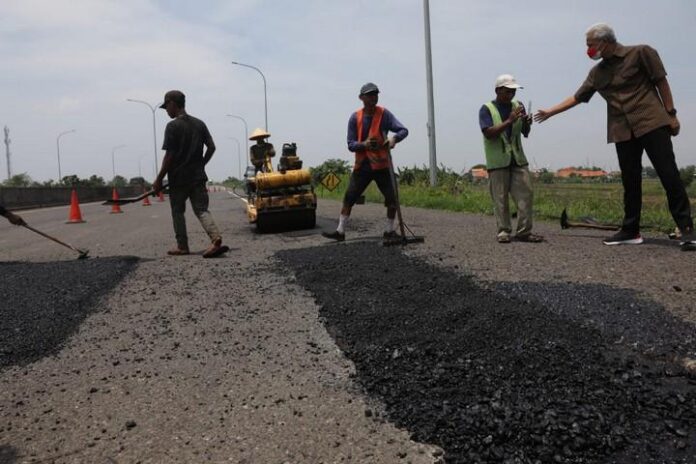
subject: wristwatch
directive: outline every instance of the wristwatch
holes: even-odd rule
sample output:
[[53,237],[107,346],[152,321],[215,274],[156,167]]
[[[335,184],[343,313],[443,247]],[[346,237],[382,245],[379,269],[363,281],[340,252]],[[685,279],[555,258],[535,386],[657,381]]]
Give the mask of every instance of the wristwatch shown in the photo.
[[674,108],[671,110],[667,111],[667,114],[671,116],[676,116],[677,112],[678,111]]

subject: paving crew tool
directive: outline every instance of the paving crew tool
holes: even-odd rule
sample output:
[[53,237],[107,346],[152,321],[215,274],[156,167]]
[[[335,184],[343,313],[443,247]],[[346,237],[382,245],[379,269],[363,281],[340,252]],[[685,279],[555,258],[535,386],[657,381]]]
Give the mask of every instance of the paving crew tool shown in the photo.
[[[579,218],[581,222],[573,222],[569,221],[566,209],[564,209],[560,218],[561,229],[578,228],[617,231],[622,227],[619,225],[614,224],[598,223],[595,219],[588,217]],[[674,232],[668,233],[668,238],[672,240],[678,240],[682,235],[677,227]],[[640,227],[648,229],[662,229],[661,227],[649,224],[645,224]]]
[[566,209],[564,209],[561,215],[560,219],[561,227],[562,229],[577,228],[597,229],[602,230],[607,230],[616,231],[620,229],[620,226],[616,225],[608,224],[602,224],[597,222],[590,218],[582,218],[583,222],[569,222]]
[[[424,243],[425,240],[423,236],[416,236],[406,224],[404,223],[401,210],[397,180],[394,172],[392,156],[388,145],[387,146],[389,162],[389,172],[395,196],[397,217],[400,231],[400,235],[398,234],[393,237],[385,237],[383,240],[383,246],[389,246],[400,245],[404,246],[410,243]],[[385,133],[384,138],[387,144],[389,143]],[[407,237],[406,232],[407,230],[409,234]]]
[[82,250],[75,247],[58,239],[47,234],[32,227],[25,223],[22,226],[36,233],[57,243],[78,253],[78,259],[84,259],[88,258],[88,250]]
[[167,185],[164,185],[161,191],[157,192],[153,189],[147,191],[138,196],[134,197],[122,198],[115,198],[109,199],[102,203],[102,205],[122,205],[141,201],[150,196],[154,197],[156,196],[167,188]]

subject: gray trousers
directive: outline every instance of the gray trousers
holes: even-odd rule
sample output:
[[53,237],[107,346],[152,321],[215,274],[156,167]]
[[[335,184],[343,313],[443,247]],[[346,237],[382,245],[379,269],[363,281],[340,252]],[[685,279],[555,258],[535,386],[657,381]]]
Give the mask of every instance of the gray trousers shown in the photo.
[[188,241],[185,216],[186,203],[189,198],[194,212],[212,242],[221,237],[219,230],[213,219],[212,214],[208,211],[209,199],[205,183],[202,182],[190,185],[170,187],[170,193],[169,193],[173,224],[176,238],[177,244],[180,249],[188,249]]
[[497,224],[498,236],[512,234],[511,219],[509,204],[509,196],[511,196],[517,207],[518,220],[517,224],[516,235],[521,236],[531,233],[533,218],[533,193],[531,183],[531,176],[527,167],[511,166],[506,168],[489,171],[489,187]]

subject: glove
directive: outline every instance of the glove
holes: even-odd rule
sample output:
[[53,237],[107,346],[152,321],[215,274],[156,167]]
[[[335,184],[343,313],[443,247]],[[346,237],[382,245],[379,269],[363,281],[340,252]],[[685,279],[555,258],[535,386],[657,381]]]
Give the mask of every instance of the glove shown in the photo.
[[367,140],[362,143],[365,145],[366,150],[373,151],[378,149],[379,147],[378,143],[377,143],[376,139],[372,138],[368,138]]
[[394,148],[397,142],[396,141],[394,137],[390,137],[384,142],[384,146],[390,150]]

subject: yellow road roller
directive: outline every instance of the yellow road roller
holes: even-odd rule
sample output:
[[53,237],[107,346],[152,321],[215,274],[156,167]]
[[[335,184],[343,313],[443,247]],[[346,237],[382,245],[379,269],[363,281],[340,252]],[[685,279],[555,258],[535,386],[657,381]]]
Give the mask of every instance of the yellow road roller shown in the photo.
[[[259,232],[273,232],[314,228],[316,224],[317,197],[314,191],[309,170],[302,168],[302,163],[296,153],[297,148],[295,143],[284,143],[277,171],[272,170],[271,158],[276,154],[270,143],[263,142],[264,147],[254,151],[261,143],[252,148],[251,158],[255,170],[246,174],[247,214],[250,223],[255,223]],[[256,130],[251,138],[261,135],[265,138],[271,135],[262,131],[258,135]]]

